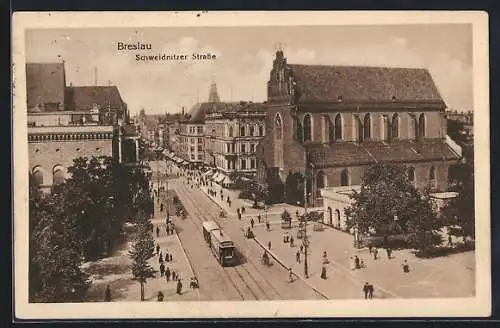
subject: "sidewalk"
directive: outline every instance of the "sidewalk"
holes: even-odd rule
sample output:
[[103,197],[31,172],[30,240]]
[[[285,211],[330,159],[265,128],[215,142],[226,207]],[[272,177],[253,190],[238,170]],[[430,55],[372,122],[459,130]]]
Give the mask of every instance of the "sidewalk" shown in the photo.
[[[163,212],[160,212],[160,204],[155,201],[155,215],[151,222],[154,226],[154,230],[153,234],[155,241],[155,248],[158,243],[164,258],[167,252],[173,256],[173,262],[164,262],[165,269],[169,267],[170,271],[175,271],[179,276],[183,285],[181,295],[176,294],[176,287],[177,283],[171,280],[167,283],[165,277],[160,277],[159,266],[159,256],[155,256],[148,261],[152,267],[158,271],[155,278],[148,280],[145,289],[145,296],[146,300],[156,300],[157,293],[160,291],[164,294],[164,301],[190,301],[199,300],[199,291],[196,289],[194,290],[189,287],[190,278],[194,275],[191,267],[178,237],[176,233],[167,236],[165,227],[166,205],[166,201],[164,201],[165,208]],[[160,227],[160,232],[159,237],[156,237],[156,227]],[[138,299],[140,299],[139,286],[137,290]],[[165,192],[161,195],[165,198]]]
[[[329,298],[360,298],[362,285],[366,282],[372,283],[375,288],[374,298],[405,298],[428,297],[469,297],[474,295],[474,277],[473,252],[458,254],[439,259],[427,260],[418,259],[408,250],[397,251],[393,252],[393,258],[389,260],[384,250],[380,248],[377,261],[366,249],[359,250],[352,247],[353,243],[352,236],[327,227],[322,231],[313,231],[313,224],[308,224],[308,236],[310,244],[308,251],[308,268],[309,278],[305,280],[313,287],[319,290]],[[294,224],[291,229],[283,229],[277,224],[273,224],[269,232],[262,226],[254,227],[255,241],[267,249],[268,242],[271,242],[271,253],[276,257],[287,267],[291,267],[295,274],[304,280],[304,253],[300,254],[300,264],[296,260],[296,253],[303,241],[297,238],[298,225]],[[355,254],[366,263],[366,267],[358,270],[352,270],[352,258]],[[325,265],[327,272],[327,280],[319,278],[323,264],[323,251],[327,251],[327,256],[329,263]],[[283,235],[286,230],[294,239],[295,247],[290,247],[289,243],[283,243]],[[410,267],[410,273],[403,273],[401,265],[404,259],[408,260]]]

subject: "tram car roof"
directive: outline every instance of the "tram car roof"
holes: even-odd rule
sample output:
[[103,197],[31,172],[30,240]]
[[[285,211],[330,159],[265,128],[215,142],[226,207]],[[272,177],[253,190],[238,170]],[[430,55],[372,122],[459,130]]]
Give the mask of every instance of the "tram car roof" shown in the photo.
[[211,231],[211,233],[216,240],[220,243],[231,243],[232,245],[232,240],[228,237],[226,236],[222,230],[218,229],[216,230]]
[[203,224],[203,228],[207,231],[209,232],[213,230],[218,230],[220,229],[216,222],[212,221],[204,221]]

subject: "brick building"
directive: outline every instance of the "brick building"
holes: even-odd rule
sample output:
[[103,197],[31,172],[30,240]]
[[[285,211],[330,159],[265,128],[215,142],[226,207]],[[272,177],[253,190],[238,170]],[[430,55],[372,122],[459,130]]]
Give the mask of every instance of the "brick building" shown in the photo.
[[121,160],[121,141],[127,139],[123,133],[128,119],[127,106],[123,101],[116,86],[88,86],[80,87],[66,86],[64,63],[31,63],[26,65],[27,82],[28,140],[29,162],[30,170],[38,184],[47,192],[53,184],[62,183],[67,176],[67,170],[73,163],[73,159],[79,157],[104,156],[112,156]]
[[282,51],[277,51],[267,86],[268,92],[266,128],[266,135],[259,147],[258,181],[264,188],[270,185],[283,184],[289,172],[305,172],[306,165],[312,172],[312,177],[307,180],[308,192],[314,200],[320,197],[319,189],[339,186],[360,185],[365,168],[379,161],[393,161],[406,164],[408,168],[408,177],[419,188],[429,186],[436,191],[448,189],[448,167],[460,158],[459,147],[452,148],[446,137],[445,105],[427,69],[375,67],[304,65],[288,64]]

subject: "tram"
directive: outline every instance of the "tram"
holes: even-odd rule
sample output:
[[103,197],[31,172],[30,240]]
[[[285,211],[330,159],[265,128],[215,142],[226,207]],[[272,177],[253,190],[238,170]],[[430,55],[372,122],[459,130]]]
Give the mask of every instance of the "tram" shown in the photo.
[[224,233],[217,224],[213,221],[204,221],[203,224],[203,236],[205,240],[210,247],[213,254],[222,266],[227,266],[234,265],[235,261],[234,244],[230,238],[224,234]]

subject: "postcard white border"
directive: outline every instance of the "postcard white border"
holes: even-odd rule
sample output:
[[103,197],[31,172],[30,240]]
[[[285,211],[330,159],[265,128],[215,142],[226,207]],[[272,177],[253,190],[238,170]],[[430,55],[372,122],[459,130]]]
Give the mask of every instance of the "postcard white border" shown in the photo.
[[[199,12],[50,12],[42,13],[26,12],[14,14],[12,26],[13,57],[13,131],[14,257],[14,277],[15,317],[25,319],[88,319],[147,318],[160,319],[183,318],[206,318],[353,317],[480,317],[489,316],[491,312],[490,200],[489,93],[488,17],[486,12],[409,12],[374,12],[368,11],[344,12]],[[141,302],[58,304],[28,304],[28,183],[26,174],[29,170],[28,163],[25,61],[25,30],[49,28],[162,27],[281,26],[380,25],[419,24],[454,24],[472,24],[473,30],[474,128],[475,141],[476,225],[476,297],[470,298],[375,300],[368,302],[361,300],[225,302]]]

